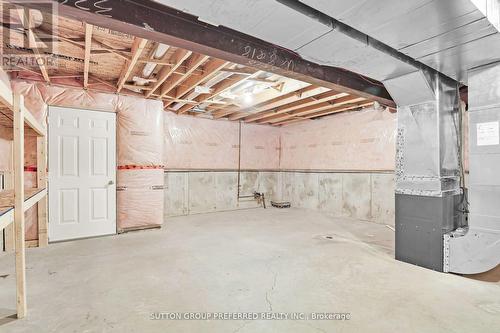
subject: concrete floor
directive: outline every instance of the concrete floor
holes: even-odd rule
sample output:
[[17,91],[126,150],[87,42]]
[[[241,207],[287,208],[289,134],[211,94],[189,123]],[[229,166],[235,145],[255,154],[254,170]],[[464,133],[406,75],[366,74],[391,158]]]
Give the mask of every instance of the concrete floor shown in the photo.
[[[371,223],[329,218],[317,212],[299,210],[253,209],[249,210],[170,218],[162,230],[151,230],[116,236],[52,244],[46,249],[28,249],[27,262],[28,318],[21,320],[6,318],[15,307],[13,256],[0,254],[0,332],[292,332],[491,332],[500,330],[500,284],[473,280],[454,275],[438,273],[393,260],[393,231],[385,226]],[[151,313],[158,312],[349,312],[352,319],[345,321],[282,320],[222,321],[150,320]]]

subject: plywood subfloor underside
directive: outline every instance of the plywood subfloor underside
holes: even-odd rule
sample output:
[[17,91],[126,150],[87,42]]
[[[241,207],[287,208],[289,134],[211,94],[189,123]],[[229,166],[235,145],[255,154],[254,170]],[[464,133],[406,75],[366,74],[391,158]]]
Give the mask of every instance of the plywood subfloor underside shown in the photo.
[[[233,332],[245,333],[254,332],[489,332],[500,326],[499,306],[500,285],[431,271],[393,260],[394,233],[383,225],[352,220],[332,219],[319,213],[293,209],[261,209],[187,216],[168,219],[163,230],[137,232],[116,236],[54,244],[42,249],[29,249],[27,255],[28,317],[21,321],[12,321],[0,327],[0,331],[17,332]],[[149,319],[152,312],[196,312],[237,311],[270,312],[351,312],[351,321],[158,321]],[[5,313],[14,308],[14,274],[11,255],[1,255],[0,260],[0,283],[0,308]]]

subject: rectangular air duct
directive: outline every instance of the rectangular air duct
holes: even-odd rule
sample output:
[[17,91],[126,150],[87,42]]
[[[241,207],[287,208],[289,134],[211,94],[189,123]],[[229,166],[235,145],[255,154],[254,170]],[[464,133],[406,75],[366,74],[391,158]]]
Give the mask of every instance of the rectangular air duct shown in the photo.
[[438,74],[418,71],[383,82],[398,106],[398,121],[396,165],[396,259],[439,271],[443,271],[443,235],[457,228],[461,223],[460,205],[462,196],[461,185],[460,123],[459,98],[456,83]]
[[500,262],[500,129],[500,62],[469,71],[469,157],[469,188],[470,210],[468,225],[445,235],[445,255],[444,270],[458,273],[471,274],[483,272],[495,268]]

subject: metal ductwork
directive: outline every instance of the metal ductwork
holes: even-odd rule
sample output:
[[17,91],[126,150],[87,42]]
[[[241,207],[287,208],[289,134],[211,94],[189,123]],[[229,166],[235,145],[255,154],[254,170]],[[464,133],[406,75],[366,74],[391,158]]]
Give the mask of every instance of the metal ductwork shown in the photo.
[[444,240],[444,267],[445,271],[468,274],[478,273],[490,270],[500,264],[500,140],[499,136],[500,110],[500,63],[496,63],[469,72],[469,180],[470,215],[467,226],[446,234]]
[[[482,70],[469,70],[500,61],[500,0],[350,0],[272,0],[220,0],[221,6],[197,0],[156,0],[162,3],[197,16],[202,20],[237,30],[293,51],[305,59],[321,65],[343,68],[383,82],[398,105],[398,138],[396,176],[396,258],[436,270],[466,273],[478,273],[492,268],[499,263],[500,174],[498,170],[500,149],[498,145],[478,145],[484,133],[495,132],[493,124],[500,120],[496,112],[500,112],[500,72],[495,66]],[[469,85],[470,125],[470,219],[467,224],[467,202],[461,157],[461,121],[457,84],[454,80]]]
[[396,164],[396,259],[439,271],[443,271],[443,235],[465,224],[461,204],[464,195],[461,186],[461,155],[460,114],[458,84],[434,72],[415,71],[415,72],[385,81],[384,83],[398,105],[398,118]]

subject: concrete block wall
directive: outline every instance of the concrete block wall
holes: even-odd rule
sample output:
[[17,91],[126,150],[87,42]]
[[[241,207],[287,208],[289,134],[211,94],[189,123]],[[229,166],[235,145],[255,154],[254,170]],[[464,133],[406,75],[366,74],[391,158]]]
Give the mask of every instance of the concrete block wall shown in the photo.
[[282,179],[282,200],[290,201],[293,207],[318,210],[335,217],[345,217],[385,224],[394,225],[395,204],[394,197],[394,177],[392,173],[364,173],[310,172],[283,171],[281,175]]
[[[176,216],[203,213],[242,209],[255,208],[260,207],[254,199],[243,199],[237,200],[237,171],[165,171],[165,197],[164,214],[165,218]],[[280,178],[280,173],[276,171],[241,171],[241,195],[250,195],[255,191],[264,192],[268,204],[271,199],[278,196],[281,189]]]

